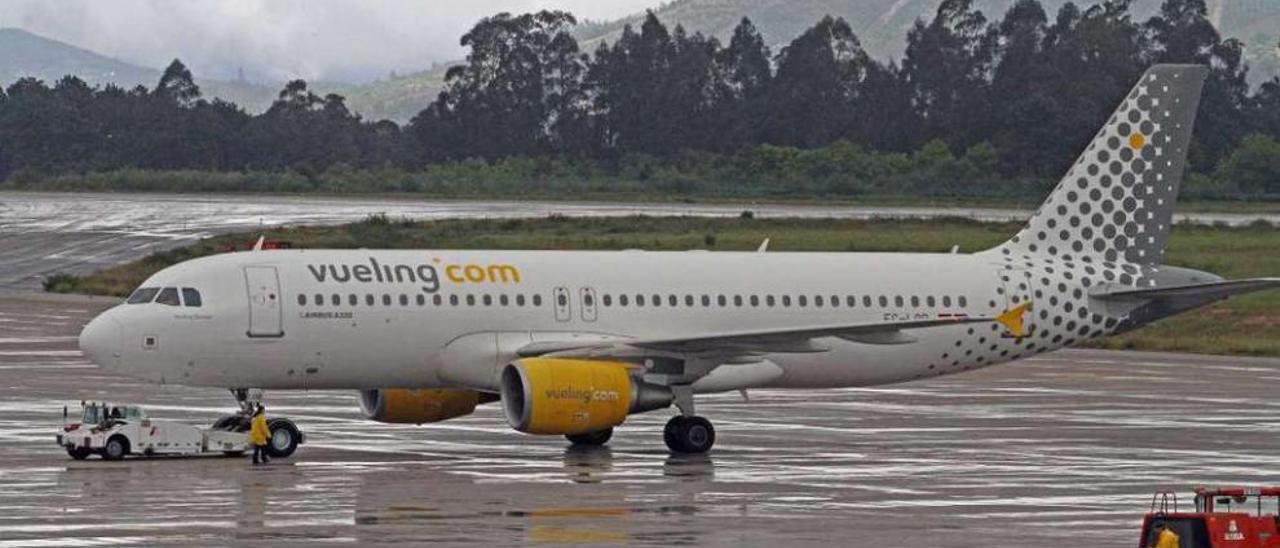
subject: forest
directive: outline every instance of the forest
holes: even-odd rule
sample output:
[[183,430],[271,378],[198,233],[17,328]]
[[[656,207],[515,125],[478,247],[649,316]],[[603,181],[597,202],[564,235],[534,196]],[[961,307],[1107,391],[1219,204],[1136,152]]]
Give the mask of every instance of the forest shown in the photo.
[[1034,196],[1044,192],[1069,165],[1145,68],[1156,63],[1198,63],[1211,67],[1197,121],[1184,194],[1197,198],[1280,199],[1280,77],[1251,88],[1239,40],[1221,37],[1208,19],[1204,0],[1166,0],[1157,14],[1142,22],[1131,16],[1128,0],[1114,0],[1047,13],[1037,0],[1019,0],[1005,13],[991,19],[964,0],[944,0],[931,19],[918,20],[906,35],[906,53],[898,60],[874,60],[843,19],[824,17],[779,51],[770,51],[751,22],[744,17],[727,43],[660,22],[652,13],[612,43],[585,48],[573,38],[574,15],[558,11],[485,17],[460,39],[469,55],[447,73],[445,90],[406,125],[364,119],[347,108],[343,96],[314,94],[302,79],[288,82],[268,110],[254,115],[227,101],[204,98],[190,71],[176,59],[153,88],[92,87],[72,74],[51,84],[26,77],[0,88],[0,179],[4,188],[87,190],[410,192],[462,195],[612,194],[774,197],[896,195],[949,196]]

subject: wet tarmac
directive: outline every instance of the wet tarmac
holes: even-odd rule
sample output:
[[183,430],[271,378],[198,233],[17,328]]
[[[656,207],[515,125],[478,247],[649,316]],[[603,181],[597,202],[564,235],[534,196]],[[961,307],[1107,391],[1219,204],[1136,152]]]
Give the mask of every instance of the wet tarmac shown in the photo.
[[[86,273],[215,234],[281,225],[330,224],[357,221],[375,213],[414,219],[539,217],[555,214],[586,216],[665,215],[736,216],[748,208],[758,217],[859,218],[917,218],[962,217],[988,221],[1024,220],[1031,211],[1016,209],[742,204],[722,205],[707,204],[478,201],[427,201],[400,199],[240,195],[117,194],[0,192],[0,289],[37,289],[43,277],[57,272]],[[1280,224],[1280,214],[1196,214],[1178,215],[1179,221],[1242,224],[1261,218]]]
[[73,462],[53,444],[63,405],[84,398],[143,403],[154,416],[206,424],[231,408],[232,399],[222,390],[151,386],[101,374],[76,352],[74,337],[83,321],[113,301],[75,296],[0,295],[0,518],[0,546],[22,546],[400,544],[595,544],[761,546],[1132,546],[1152,492],[1169,487],[1185,493],[1196,483],[1274,483],[1280,463],[1280,403],[1274,399],[1280,361],[1128,352],[1066,351],[970,373],[875,389],[813,391],[753,391],[745,403],[737,394],[700,398],[700,411],[718,425],[718,446],[707,457],[672,457],[659,435],[667,412],[636,416],[619,429],[608,449],[572,451],[559,439],[524,436],[508,429],[492,405],[471,416],[432,426],[383,425],[362,420],[351,392],[270,392],[266,398],[272,414],[292,417],[311,437],[294,458],[254,468],[244,459],[212,458]]

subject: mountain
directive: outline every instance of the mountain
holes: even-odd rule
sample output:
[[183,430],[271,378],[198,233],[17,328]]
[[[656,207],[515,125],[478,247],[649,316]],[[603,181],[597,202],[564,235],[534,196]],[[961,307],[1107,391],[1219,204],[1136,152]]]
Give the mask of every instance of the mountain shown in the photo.
[[[72,73],[94,87],[112,84],[125,88],[131,88],[140,85],[150,88],[156,85],[163,73],[158,69],[138,66],[62,42],[37,35],[24,30],[12,28],[0,28],[0,82],[0,86],[5,86],[22,77],[35,77],[51,85],[64,76]],[[196,78],[206,97],[223,99],[237,104],[252,112],[259,112],[271,104],[282,85],[268,85]]]

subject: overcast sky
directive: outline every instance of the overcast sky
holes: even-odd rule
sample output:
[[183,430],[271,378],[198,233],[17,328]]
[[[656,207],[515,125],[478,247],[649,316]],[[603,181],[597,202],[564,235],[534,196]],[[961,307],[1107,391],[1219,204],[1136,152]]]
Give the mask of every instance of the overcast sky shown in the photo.
[[296,77],[314,80],[364,81],[386,76],[391,70],[405,72],[428,67],[432,61],[456,60],[464,54],[457,39],[480,18],[503,10],[516,13],[548,8],[569,10],[581,19],[610,19],[633,13],[657,4],[657,0],[0,0],[0,27],[16,27],[140,65],[162,69],[172,58],[179,57],[200,77],[231,78],[241,66],[251,78],[281,81]]

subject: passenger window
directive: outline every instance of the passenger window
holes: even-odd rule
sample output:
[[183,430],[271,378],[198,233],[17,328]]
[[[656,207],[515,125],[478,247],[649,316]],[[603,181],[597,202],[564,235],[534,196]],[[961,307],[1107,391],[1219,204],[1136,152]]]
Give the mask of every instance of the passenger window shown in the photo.
[[486,294],[482,296],[482,301],[485,307],[486,306],[492,306],[493,300],[491,295]]
[[871,308],[873,305],[872,297],[868,295],[867,296],[863,296],[863,306],[867,308]]
[[340,295],[336,294],[332,294],[331,297],[331,302],[333,306],[340,306],[341,304],[341,299]]
[[726,296],[724,295],[718,295],[717,298],[717,304],[722,307],[726,306],[727,302]]
[[426,300],[425,295],[424,295],[420,293],[416,295],[416,304],[419,306],[425,306],[426,302]]
[[629,297],[625,294],[620,295],[618,300],[619,302],[619,306],[626,307],[629,303]]
[[654,294],[651,301],[652,305],[656,307],[661,306],[661,296],[657,294]]
[[366,294],[365,299],[366,305],[369,306],[374,306],[375,304],[375,297],[371,294]]
[[775,296],[773,295],[767,295],[765,300],[768,307],[774,307],[776,303]]
[[856,306],[856,303],[857,299],[853,296],[851,295],[846,297],[846,305],[847,307],[852,308]]
[[934,307],[936,306],[936,302],[935,297],[929,295],[926,299],[926,303],[928,307]]
[[749,299],[750,303],[752,307],[756,307],[759,306],[759,297],[756,295],[751,295]]
[[833,295],[831,296],[830,297],[830,306],[833,307],[838,307],[839,305],[839,299],[837,296]]
[[790,307],[791,305],[791,297],[788,295],[783,295],[781,298],[782,305],[785,307]]
[[889,302],[887,297],[882,295],[883,296],[879,296],[879,306],[882,307],[888,307]]
[[402,306],[407,306],[409,301],[407,295],[405,294],[400,294],[399,297],[399,304]]
[[702,295],[701,298],[701,303],[703,307],[709,307],[711,303],[711,298],[707,295]]
[[806,307],[807,305],[807,298],[805,295],[801,295],[797,297],[797,303],[799,307]]
[[678,306],[679,302],[678,301],[678,297],[675,295],[669,295],[668,302],[669,306],[674,307]]
[[177,288],[167,287],[160,291],[155,301],[157,303],[172,306],[180,306],[179,295]]
[[950,296],[943,296],[941,301],[943,306],[946,307],[950,307],[951,305],[951,300]]
[[324,303],[324,295],[318,293],[314,295],[314,304],[318,306],[322,306]]
[[965,296],[960,296],[958,299],[958,303],[960,307],[966,307],[967,305],[967,300]]
[[509,306],[509,298],[506,294],[502,294],[501,296],[500,294],[499,301],[500,305],[504,307]]
[[743,299],[741,295],[734,295],[733,299],[735,307],[741,307],[743,304]]
[[298,305],[303,306],[305,306],[307,302],[307,299],[305,294],[298,294],[297,299]]
[[538,307],[542,306],[542,298],[540,294],[535,294],[532,298],[532,302],[533,306]]
[[685,296],[685,305],[689,307],[693,307],[695,304],[695,300],[694,296],[687,294]]
[[588,307],[594,306],[594,299],[590,293],[586,293],[582,296],[584,305]]
[[127,300],[127,304],[141,304],[150,303],[161,289],[152,287],[150,288],[139,288],[132,293]]
[[641,294],[637,294],[635,297],[635,303],[637,307],[643,307],[645,304],[644,296]]
[[385,306],[390,306],[392,303],[392,299],[391,295],[387,294],[383,294],[382,297],[382,304]]
[[193,288],[182,288],[182,295],[185,306],[190,307],[198,307],[202,306],[202,299],[199,291]]
[[466,304],[469,306],[475,306],[476,302],[475,297],[473,294],[468,294],[465,296]]
[[348,302],[349,306],[357,306],[359,302],[358,296],[354,294],[348,294]]
[[449,301],[451,306],[458,306],[459,304],[459,300],[458,295],[454,294],[449,296]]
[[815,307],[819,307],[820,308],[824,305],[824,301],[823,297],[819,295],[815,295],[814,298],[814,303]]
[[522,294],[518,294],[516,297],[516,305],[522,307],[525,305],[525,296]]
[[914,307],[919,307],[920,303],[919,297],[917,296],[912,296],[911,299],[911,306]]
[[442,296],[438,294],[433,294],[432,299],[433,305],[437,306],[437,307],[442,305],[443,300]]

